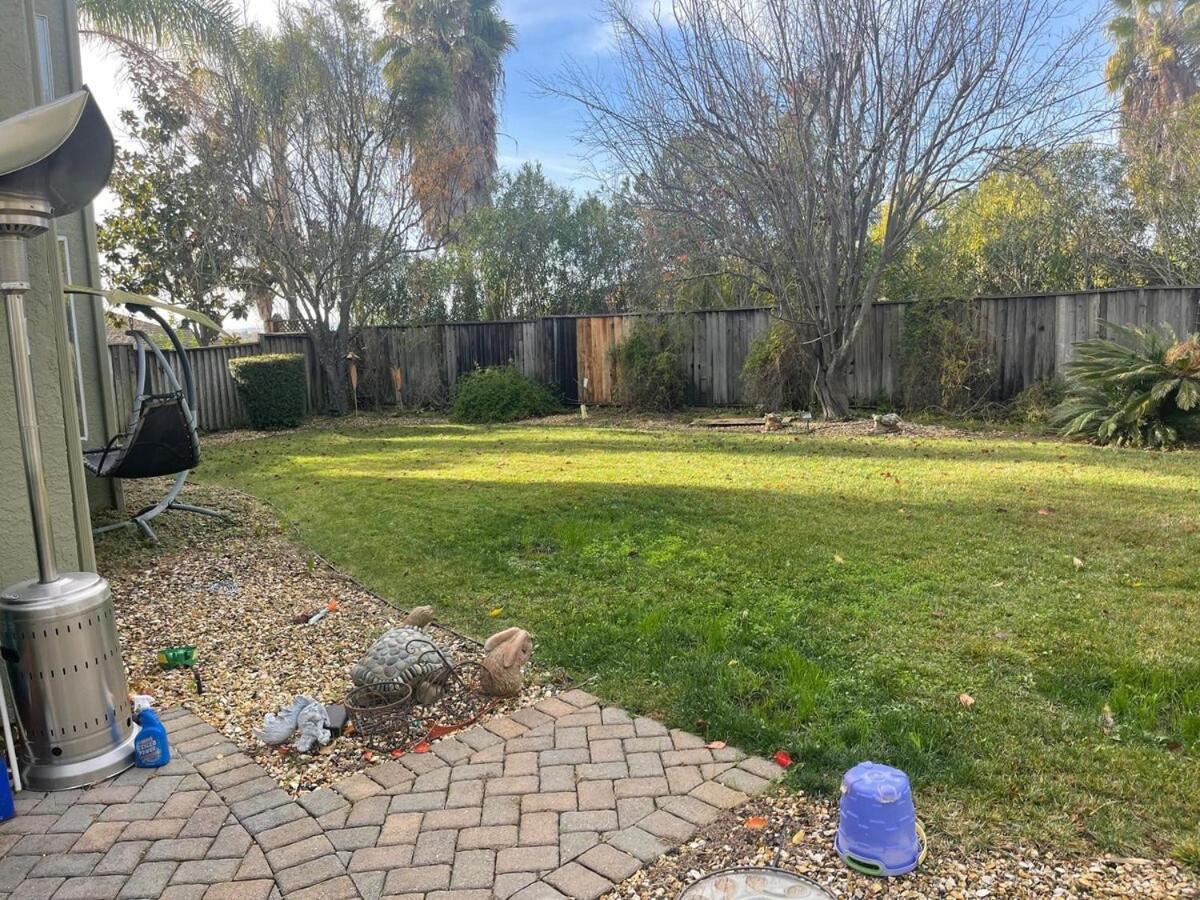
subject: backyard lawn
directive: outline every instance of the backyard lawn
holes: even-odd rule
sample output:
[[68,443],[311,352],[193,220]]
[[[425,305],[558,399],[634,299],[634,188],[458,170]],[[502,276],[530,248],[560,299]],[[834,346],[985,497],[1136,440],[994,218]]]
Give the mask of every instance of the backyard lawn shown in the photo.
[[1012,439],[844,439],[583,427],[502,427],[403,426],[307,431],[210,448],[197,477],[247,490],[276,504],[311,547],[403,607],[431,603],[446,622],[478,637],[515,623],[532,631],[541,664],[563,666],[605,698],[757,752],[791,751],[794,787],[832,791],[842,770],[865,758],[901,766],[914,778],[920,813],[932,832],[964,845],[1018,841],[1071,850],[1175,856],[1200,867],[1200,456],[1110,450]]

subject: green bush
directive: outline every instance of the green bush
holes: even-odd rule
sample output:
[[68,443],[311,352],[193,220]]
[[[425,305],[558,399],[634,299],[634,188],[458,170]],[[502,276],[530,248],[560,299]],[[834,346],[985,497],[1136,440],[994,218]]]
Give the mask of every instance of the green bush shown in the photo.
[[770,329],[753,342],[743,365],[741,376],[747,402],[766,411],[805,410],[811,408],[815,400],[813,390],[814,375],[804,356],[796,330],[783,322],[775,322]]
[[547,387],[522,374],[512,364],[475,370],[457,381],[453,392],[450,411],[450,420],[461,423],[500,423],[547,415],[560,410],[560,405]]
[[299,354],[266,354],[229,360],[229,370],[253,428],[265,430],[296,427],[304,420],[307,404],[307,375],[305,358]]
[[1181,440],[1200,440],[1200,332],[1180,341],[1170,328],[1133,328],[1103,322],[1108,331],[1125,340],[1095,339],[1075,344],[1076,359],[1067,366],[1068,397],[1057,409],[1054,417],[1066,436],[1082,435],[1101,443],[1143,447],[1167,447]]
[[612,348],[611,355],[616,367],[616,391],[618,402],[638,410],[665,412],[682,408],[684,404],[686,383],[679,342],[668,325],[657,322],[648,317],[640,317],[624,341]]
[[975,326],[974,317],[978,315],[975,306],[962,300],[926,299],[910,305],[905,309],[901,337],[901,383],[904,408],[911,410],[935,410],[958,414],[979,414],[987,411],[996,381],[996,364]]
[[1058,378],[1037,380],[1013,398],[1009,406],[1007,417],[1009,421],[1021,424],[1034,425],[1046,425],[1052,422],[1056,409],[1066,397],[1067,387],[1065,380]]

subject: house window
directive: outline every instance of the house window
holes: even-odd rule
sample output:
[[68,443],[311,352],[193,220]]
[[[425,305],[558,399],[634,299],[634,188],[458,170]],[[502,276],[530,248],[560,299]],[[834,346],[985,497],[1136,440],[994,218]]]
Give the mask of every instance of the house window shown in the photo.
[[39,103],[48,103],[55,99],[49,20],[47,16],[37,15],[35,19],[35,39],[37,56]]
[[[88,439],[88,427],[82,371],[82,363],[80,345],[81,340],[77,320],[75,295],[69,295],[67,302],[67,328],[74,361],[74,380],[81,432],[81,438],[85,443]],[[73,284],[68,237],[60,236],[58,242],[60,273],[64,284]]]

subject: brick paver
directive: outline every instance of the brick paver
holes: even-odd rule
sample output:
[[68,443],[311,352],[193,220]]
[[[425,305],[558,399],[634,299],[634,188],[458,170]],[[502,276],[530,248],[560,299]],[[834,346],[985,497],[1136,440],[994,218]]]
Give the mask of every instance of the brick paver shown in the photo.
[[703,739],[601,704],[588,692],[572,690],[436,743],[427,752],[389,760],[331,787],[292,799],[250,758],[185,709],[164,713],[174,752],[172,763],[160,770],[132,770],[87,790],[17,796],[18,817],[0,824],[0,896],[64,898],[79,897],[278,898],[375,898],[385,895],[463,900],[563,898],[594,900],[719,816],[780,778],[779,767],[731,748],[709,749]]

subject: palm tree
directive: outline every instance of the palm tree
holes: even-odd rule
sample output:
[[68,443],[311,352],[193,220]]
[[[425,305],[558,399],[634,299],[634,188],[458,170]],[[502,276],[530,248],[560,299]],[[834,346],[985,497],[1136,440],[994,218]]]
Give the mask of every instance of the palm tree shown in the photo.
[[382,52],[388,76],[394,86],[402,85],[418,98],[412,109],[419,136],[413,147],[417,191],[430,234],[445,234],[463,213],[488,201],[496,172],[497,103],[503,84],[503,55],[514,46],[514,27],[499,15],[497,0],[390,0],[384,12],[390,37]]
[[1145,125],[1190,99],[1198,90],[1197,67],[1200,62],[1200,0],[1112,0],[1116,13],[1107,26],[1115,47],[1108,60],[1105,72],[1109,91],[1121,93],[1123,113],[1130,124]]
[[194,97],[187,71],[165,56],[164,52],[192,64],[210,53],[236,54],[238,35],[241,29],[240,18],[230,0],[77,0],[80,37],[102,42],[117,50],[131,63],[173,85],[183,93]]

